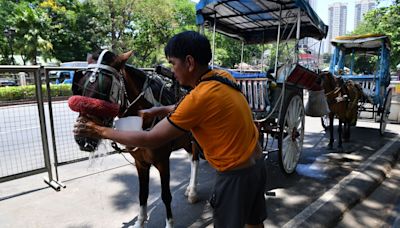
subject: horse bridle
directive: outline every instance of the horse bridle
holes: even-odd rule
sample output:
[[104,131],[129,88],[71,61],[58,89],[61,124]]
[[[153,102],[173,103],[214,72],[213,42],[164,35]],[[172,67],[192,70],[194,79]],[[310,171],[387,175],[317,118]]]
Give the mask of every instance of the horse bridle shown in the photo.
[[110,92],[108,98],[112,103],[116,103],[120,105],[124,104],[124,91],[125,93],[124,80],[123,75],[117,70],[115,68],[101,63],[105,54],[109,50],[103,50],[99,56],[99,57],[96,64],[89,64],[88,67],[87,71],[92,73],[91,74],[88,80],[85,84],[90,83],[94,83],[99,77],[100,74],[104,74],[112,77],[112,83]]
[[162,93],[165,85],[163,85],[160,95],[159,101],[155,98],[151,89],[149,79],[147,76],[142,88],[142,92],[131,102],[129,100],[124,81],[124,77],[122,73],[113,67],[107,65],[101,64],[104,56],[109,50],[103,50],[99,56],[96,64],[89,64],[87,71],[92,72],[88,80],[90,83],[94,83],[100,73],[108,75],[112,77],[112,82],[111,91],[109,95],[109,100],[114,103],[116,103],[124,107],[124,111],[121,116],[124,116],[131,107],[142,97],[143,97],[153,105],[156,106],[160,106]]

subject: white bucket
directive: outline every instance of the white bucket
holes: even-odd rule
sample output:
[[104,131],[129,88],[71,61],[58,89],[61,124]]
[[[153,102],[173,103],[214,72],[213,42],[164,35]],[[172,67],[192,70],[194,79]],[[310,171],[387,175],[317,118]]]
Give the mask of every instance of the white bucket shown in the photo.
[[143,121],[141,117],[137,116],[129,116],[127,117],[119,118],[119,119],[115,121],[114,125],[115,129],[122,131],[141,131],[142,129],[142,123]]

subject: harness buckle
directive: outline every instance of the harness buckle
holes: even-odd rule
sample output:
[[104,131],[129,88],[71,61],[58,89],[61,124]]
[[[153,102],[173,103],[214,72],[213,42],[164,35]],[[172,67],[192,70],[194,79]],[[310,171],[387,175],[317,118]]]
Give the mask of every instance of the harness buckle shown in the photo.
[[94,83],[96,80],[95,72],[92,72],[94,73],[90,76],[89,81],[90,83]]

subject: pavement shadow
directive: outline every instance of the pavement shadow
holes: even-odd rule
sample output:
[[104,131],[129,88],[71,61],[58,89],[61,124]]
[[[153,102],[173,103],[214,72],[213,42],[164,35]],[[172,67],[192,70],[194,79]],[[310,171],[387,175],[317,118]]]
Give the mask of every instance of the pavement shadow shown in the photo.
[[[211,209],[208,205],[208,200],[214,180],[215,172],[205,160],[200,160],[198,182],[198,191],[199,201],[194,204],[190,204],[184,194],[190,178],[190,161],[185,157],[170,157],[170,163],[171,169],[170,188],[172,196],[172,204],[171,204],[175,227],[204,227],[212,223],[212,216]],[[117,174],[112,177],[112,181],[117,181],[123,183],[125,187],[113,196],[113,205],[119,210],[126,210],[133,205],[139,205],[139,186],[138,179],[135,171],[135,175]],[[150,179],[149,188],[149,197],[147,209],[148,211],[148,220],[145,227],[159,227],[165,225],[166,213],[165,207],[161,197],[161,187],[159,177]],[[137,220],[137,214],[129,221],[122,222],[121,227],[130,227],[134,225]],[[153,172],[159,173],[153,166]]]

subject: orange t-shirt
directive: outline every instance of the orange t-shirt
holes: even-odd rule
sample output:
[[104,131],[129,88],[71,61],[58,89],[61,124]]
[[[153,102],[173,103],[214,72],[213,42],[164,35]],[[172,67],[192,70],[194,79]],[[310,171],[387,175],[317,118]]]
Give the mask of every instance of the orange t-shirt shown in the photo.
[[[211,165],[219,171],[224,171],[238,166],[247,161],[252,154],[258,139],[258,132],[256,127],[253,122],[251,110],[243,94],[227,85],[217,81],[212,80],[199,83],[177,106],[167,119],[177,127],[191,132],[202,148],[205,156]],[[227,78],[235,82],[235,79],[228,73],[221,70],[213,70],[202,76],[202,79],[217,75]]]

